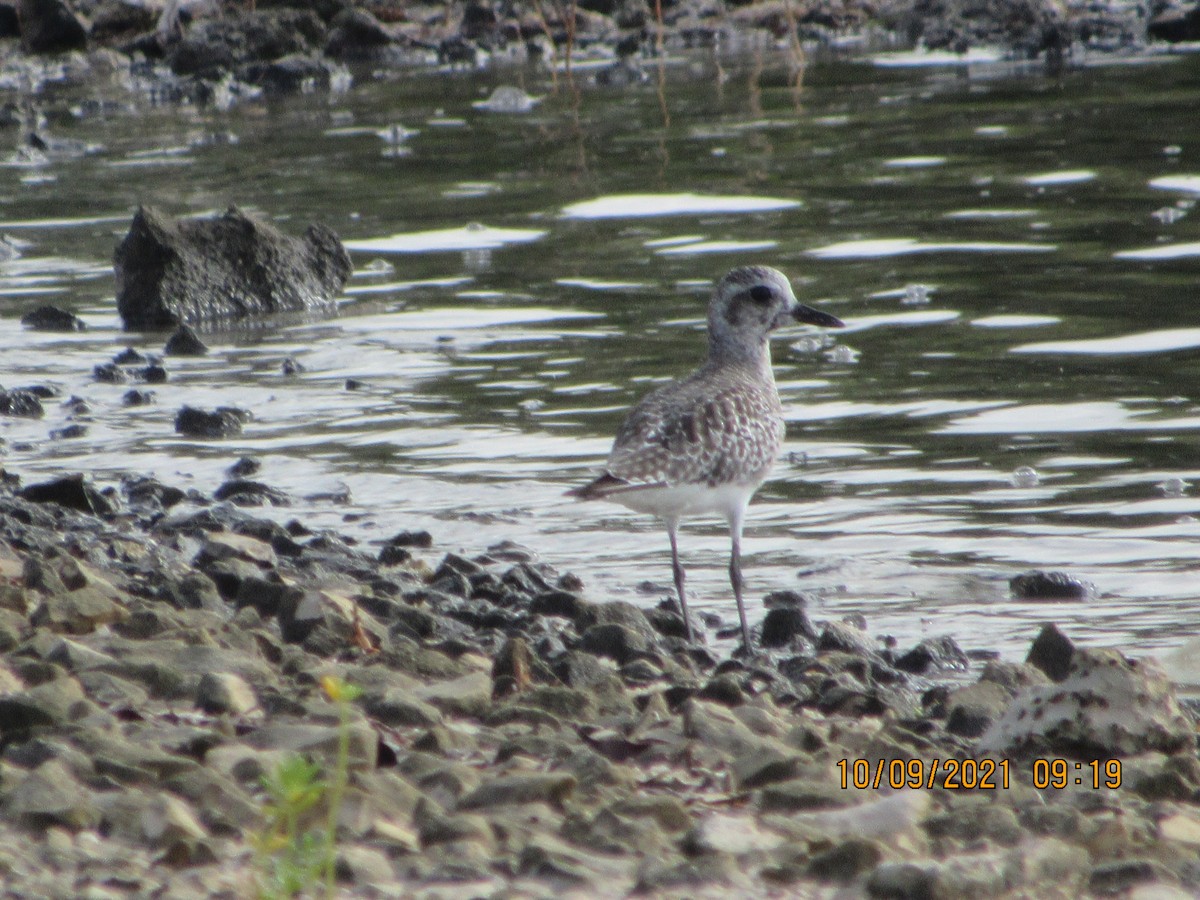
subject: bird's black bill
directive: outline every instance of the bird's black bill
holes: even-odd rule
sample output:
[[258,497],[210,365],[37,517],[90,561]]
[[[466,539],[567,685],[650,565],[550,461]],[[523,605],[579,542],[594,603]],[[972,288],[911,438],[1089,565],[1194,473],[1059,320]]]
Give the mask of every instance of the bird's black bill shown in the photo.
[[801,304],[793,308],[791,312],[795,320],[801,323],[830,328],[840,328],[845,327],[845,323],[836,317],[832,315],[808,306]]

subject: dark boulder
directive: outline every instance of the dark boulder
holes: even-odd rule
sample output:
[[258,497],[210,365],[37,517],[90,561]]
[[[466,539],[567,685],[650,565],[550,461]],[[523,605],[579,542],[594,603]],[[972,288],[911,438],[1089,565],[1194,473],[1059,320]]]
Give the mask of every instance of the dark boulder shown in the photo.
[[89,483],[82,474],[74,474],[52,481],[30,485],[17,493],[20,498],[33,503],[49,503],[91,514],[104,516],[114,514],[117,509],[115,504]]
[[780,606],[768,610],[761,627],[761,642],[764,647],[772,648],[786,646],[798,638],[817,639],[817,634],[803,609],[797,606]]
[[283,8],[230,15],[197,23],[167,49],[166,60],[176,75],[192,75],[214,80],[248,63],[270,62],[295,53],[310,53],[319,50],[325,39],[325,25],[312,11]]
[[241,506],[288,505],[292,502],[287,494],[261,482],[239,479],[223,482],[214,493],[214,499],[221,501],[228,501]]
[[0,4],[0,38],[19,38],[21,34],[20,22],[18,16],[15,6],[4,4]]
[[1075,652],[1074,644],[1055,624],[1049,623],[1044,625],[1032,644],[1025,663],[1041,671],[1054,682],[1061,682],[1067,678]]
[[122,396],[122,403],[126,406],[140,406],[152,404],[154,401],[154,392],[135,389],[131,389]]
[[86,324],[75,314],[52,305],[46,304],[22,316],[21,325],[34,330],[60,332],[82,332],[87,330]]
[[17,0],[17,16],[20,22],[23,48],[30,53],[46,54],[61,53],[86,49],[87,35],[85,27],[62,0]]
[[177,433],[193,436],[211,438],[220,438],[238,435],[242,432],[243,423],[250,418],[249,414],[242,410],[226,407],[220,407],[211,412],[184,405],[177,414],[175,421],[175,429]]
[[1190,7],[1172,4],[1151,17],[1148,24],[1148,33],[1150,37],[1170,43],[1188,42],[1200,39],[1200,9],[1195,6]]
[[271,225],[232,207],[223,215],[212,219],[176,219],[144,206],[135,215],[129,231],[114,253],[118,310],[127,328],[162,328],[184,323],[194,325],[222,325],[251,317],[286,312],[333,312],[335,296],[349,276],[353,266],[343,244],[332,230],[318,223],[310,226],[301,240],[284,234]]
[[939,670],[955,669],[966,671],[969,667],[969,659],[952,637],[946,635],[923,640],[913,648],[896,659],[894,666],[902,671],[921,675],[932,669]]
[[251,63],[240,69],[240,76],[243,81],[261,88],[266,94],[277,95],[308,92],[315,89],[328,90],[336,70],[330,63],[311,55],[296,53],[275,60]]
[[25,389],[6,391],[0,388],[0,415],[4,415],[31,418],[42,418],[44,414],[44,409],[38,397],[32,391]]
[[163,354],[178,356],[202,356],[207,353],[208,348],[189,325],[183,324],[173,333],[164,346]]
[[350,6],[352,0],[257,0],[255,8],[262,11],[276,9],[309,10],[315,14],[324,22],[330,22],[343,10]]
[[1090,599],[1095,593],[1095,587],[1087,582],[1060,571],[1032,570],[1010,579],[1010,591],[1015,599],[1033,601],[1083,600]]
[[381,49],[393,44],[393,37],[369,11],[358,9],[345,9],[333,19],[324,52],[331,58],[345,62],[372,60],[380,53]]
[[159,15],[155,10],[146,5],[120,0],[103,0],[91,14],[90,36],[93,41],[108,46],[118,45],[154,31],[157,27]]

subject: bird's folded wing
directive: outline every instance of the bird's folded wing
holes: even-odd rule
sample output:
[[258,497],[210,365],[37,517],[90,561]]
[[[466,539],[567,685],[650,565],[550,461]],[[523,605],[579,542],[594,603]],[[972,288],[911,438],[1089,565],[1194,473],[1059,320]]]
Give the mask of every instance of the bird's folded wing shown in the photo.
[[[628,485],[697,484],[714,485],[762,480],[773,462],[782,440],[783,422],[770,400],[742,390],[730,389],[707,396],[691,390],[649,395],[630,415],[620,428],[606,468],[607,475]],[[605,492],[611,493],[617,486],[610,486]]]

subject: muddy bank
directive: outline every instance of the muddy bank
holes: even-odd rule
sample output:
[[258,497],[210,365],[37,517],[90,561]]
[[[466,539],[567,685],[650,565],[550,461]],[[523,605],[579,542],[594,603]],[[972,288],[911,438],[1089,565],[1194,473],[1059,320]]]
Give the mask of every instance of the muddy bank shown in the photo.
[[882,0],[878,2],[711,2],[676,0],[659,5],[640,0],[585,0],[580,4],[493,3],[355,4],[342,0],[285,0],[242,7],[205,3],[136,3],[123,0],[22,0],[14,6],[0,4],[0,38],[9,38],[5,62],[13,87],[36,90],[45,81],[81,79],[112,82],[146,92],[159,101],[230,103],[245,95],[339,90],[388,68],[437,66],[464,69],[511,65],[566,68],[576,61],[608,62],[585,76],[603,85],[626,86],[646,78],[645,67],[664,54],[707,48],[727,55],[779,47],[797,55],[830,48],[839,53],[916,48],[964,53],[978,47],[998,48],[1012,59],[1040,60],[1057,67],[1086,52],[1133,54],[1152,46],[1194,40],[1200,33],[1198,4],[1112,0],[1108,2],[965,2],[961,0]]
[[[337,828],[337,889],[352,896],[627,895],[832,895],[841,889],[872,897],[1189,896],[1200,886],[1200,775],[1194,719],[1153,661],[1131,661],[1115,650],[1085,650],[1048,626],[1024,663],[965,656],[951,636],[893,648],[858,621],[812,621],[799,594],[770,594],[753,656],[731,655],[726,642],[688,644],[671,601],[647,610],[605,599],[528,548],[505,542],[468,557],[396,522],[388,540],[369,547],[294,520],[279,525],[248,510],[288,498],[247,488],[256,467],[244,460],[211,495],[137,478],[102,486],[78,476],[25,487],[6,472],[0,497],[0,823],[6,889],[16,895],[247,896],[266,883],[271,864],[261,848],[272,805],[262,780],[297,755],[332,773],[342,743],[348,780]],[[363,689],[345,710],[330,699],[330,676]]]

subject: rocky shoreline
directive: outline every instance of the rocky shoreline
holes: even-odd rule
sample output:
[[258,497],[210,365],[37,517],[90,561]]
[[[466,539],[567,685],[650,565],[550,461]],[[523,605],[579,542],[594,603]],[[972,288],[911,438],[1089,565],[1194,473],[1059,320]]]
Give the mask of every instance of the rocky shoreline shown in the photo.
[[[26,486],[5,472],[0,499],[0,869],[9,897],[245,897],[265,890],[261,836],[271,808],[263,780],[297,754],[329,773],[343,739],[347,782],[336,833],[337,893],[366,897],[588,896],[1021,897],[1190,897],[1200,885],[1200,779],[1195,710],[1180,702],[1154,661],[1130,661],[1116,651],[1079,649],[1051,625],[1037,638],[1025,663],[966,658],[950,636],[899,649],[870,636],[862,621],[812,622],[798,593],[769,594],[755,654],[729,656],[683,640],[683,623],[671,600],[648,610],[590,595],[582,582],[509,542],[470,558],[437,547],[428,533],[399,531],[378,547],[261,518],[217,496],[253,502],[254,493],[220,486],[211,497],[138,477],[100,487],[79,476]],[[329,694],[330,679],[362,689],[361,697],[340,707]],[[247,484],[244,463],[229,483]]]
[[[447,3],[394,3],[387,0],[269,0],[244,5],[207,0],[20,0],[0,4],[0,81],[15,91],[36,94],[45,83],[66,82],[131,89],[158,103],[232,103],[245,96],[339,90],[389,70],[429,66],[465,70],[514,65],[570,71],[573,63],[589,62],[587,78],[602,86],[625,87],[648,79],[647,68],[664,55],[706,49],[729,55],[780,47],[796,57],[828,49],[840,53],[918,48],[962,54],[979,47],[997,48],[1011,60],[1042,60],[1053,69],[1089,52],[1127,56],[1200,38],[1200,3],[1169,0],[1030,0],[995,2],[968,0],[798,0],[666,0],[587,0],[501,4],[481,0]],[[10,109],[7,119],[34,133],[29,152],[43,151],[34,121]]]

